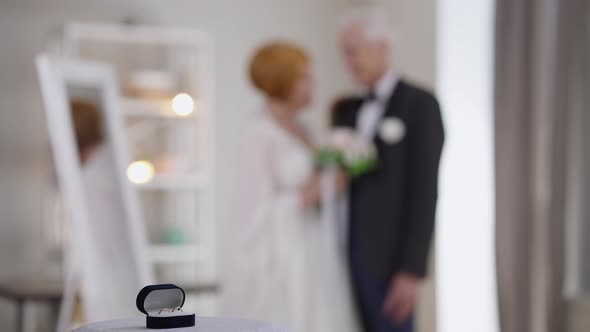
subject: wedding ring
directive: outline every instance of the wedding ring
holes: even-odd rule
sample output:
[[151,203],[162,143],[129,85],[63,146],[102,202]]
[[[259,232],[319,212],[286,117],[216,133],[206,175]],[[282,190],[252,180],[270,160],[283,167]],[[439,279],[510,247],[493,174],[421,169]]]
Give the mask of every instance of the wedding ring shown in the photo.
[[183,312],[183,311],[181,307],[177,307],[175,308],[163,308],[157,313],[160,314],[166,312],[173,313],[177,311],[179,312]]

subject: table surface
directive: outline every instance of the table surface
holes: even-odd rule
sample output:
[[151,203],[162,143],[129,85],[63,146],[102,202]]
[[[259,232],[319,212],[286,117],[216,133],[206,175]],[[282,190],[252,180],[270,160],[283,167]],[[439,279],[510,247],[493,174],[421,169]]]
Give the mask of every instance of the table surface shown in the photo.
[[[195,326],[184,328],[157,330],[160,331],[190,332],[282,332],[286,332],[285,330],[267,323],[247,320],[228,318],[197,317]],[[127,332],[144,331],[155,331],[145,328],[145,316],[139,318],[92,323],[75,330],[74,332],[98,332],[123,331]]]

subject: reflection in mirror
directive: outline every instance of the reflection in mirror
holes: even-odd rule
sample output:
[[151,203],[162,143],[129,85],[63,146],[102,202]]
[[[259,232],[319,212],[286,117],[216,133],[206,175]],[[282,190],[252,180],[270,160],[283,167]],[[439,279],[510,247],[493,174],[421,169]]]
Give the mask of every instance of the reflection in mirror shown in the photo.
[[112,314],[113,308],[126,315],[134,314],[134,307],[129,305],[129,299],[133,300],[138,286],[134,269],[135,263],[132,250],[125,206],[117,176],[118,171],[113,153],[113,144],[118,144],[110,139],[105,130],[107,126],[104,120],[105,107],[102,103],[101,92],[97,87],[68,84],[67,90],[70,107],[73,131],[77,149],[82,185],[89,218],[87,228],[88,234],[92,234],[91,243],[86,244],[87,248],[93,251],[96,261],[93,265],[107,271],[92,271],[103,278],[97,278],[91,292],[103,292],[111,285],[117,285],[117,292],[112,296],[85,300],[91,308],[104,308]]

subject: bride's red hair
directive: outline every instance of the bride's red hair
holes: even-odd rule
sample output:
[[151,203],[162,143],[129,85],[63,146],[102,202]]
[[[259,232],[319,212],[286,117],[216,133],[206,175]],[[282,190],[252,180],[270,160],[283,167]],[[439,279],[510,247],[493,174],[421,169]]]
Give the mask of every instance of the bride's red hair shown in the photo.
[[286,42],[273,42],[263,46],[255,52],[250,64],[250,77],[253,84],[268,97],[282,100],[286,100],[289,96],[298,80],[302,78],[310,61],[308,56],[304,49],[296,45]]

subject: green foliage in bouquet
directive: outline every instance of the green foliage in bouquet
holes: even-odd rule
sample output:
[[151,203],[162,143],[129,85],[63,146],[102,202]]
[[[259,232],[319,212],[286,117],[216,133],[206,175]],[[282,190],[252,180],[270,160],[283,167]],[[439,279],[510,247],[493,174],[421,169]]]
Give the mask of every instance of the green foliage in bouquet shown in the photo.
[[322,148],[317,151],[316,157],[316,164],[320,167],[331,167],[342,166],[344,158],[343,157],[343,153],[339,151],[327,148]]
[[376,168],[377,164],[376,159],[362,159],[356,161],[353,163],[345,165],[349,176],[353,178],[361,176],[368,173]]
[[320,168],[335,167],[342,167],[347,170],[349,176],[353,178],[361,176],[373,170],[377,166],[377,162],[375,158],[360,158],[353,161],[347,161],[344,155],[344,153],[338,150],[327,148],[320,148],[316,155],[316,163]]

